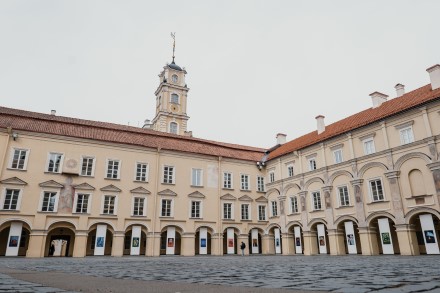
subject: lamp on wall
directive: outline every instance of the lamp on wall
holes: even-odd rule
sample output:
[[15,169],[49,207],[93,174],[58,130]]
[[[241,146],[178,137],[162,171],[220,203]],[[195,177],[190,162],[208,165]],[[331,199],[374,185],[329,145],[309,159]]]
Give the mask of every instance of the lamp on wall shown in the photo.
[[14,141],[18,138],[18,134],[15,132],[13,132],[12,135],[12,137]]
[[263,167],[265,167],[265,162],[261,161],[257,161],[256,164],[259,170],[262,170]]

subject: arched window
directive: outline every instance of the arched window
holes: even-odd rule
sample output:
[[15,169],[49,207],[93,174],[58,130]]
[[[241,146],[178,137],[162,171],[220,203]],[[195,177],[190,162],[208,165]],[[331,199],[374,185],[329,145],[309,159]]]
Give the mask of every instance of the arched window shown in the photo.
[[179,104],[179,96],[176,94],[171,94],[171,103],[178,104]]
[[175,122],[171,122],[170,125],[169,132],[175,134],[177,134],[178,130],[178,124]]
[[178,81],[178,76],[174,74],[173,76],[172,74],[172,81],[173,83],[177,83]]
[[417,169],[413,169],[415,170],[410,171],[408,175],[411,189],[412,196],[426,195],[426,190],[424,184],[423,176],[421,171]]

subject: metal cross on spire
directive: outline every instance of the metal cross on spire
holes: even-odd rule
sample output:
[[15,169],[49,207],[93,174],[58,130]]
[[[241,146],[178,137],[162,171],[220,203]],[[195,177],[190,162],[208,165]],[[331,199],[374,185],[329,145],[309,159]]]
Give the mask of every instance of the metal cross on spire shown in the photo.
[[172,61],[173,65],[175,62],[174,63],[175,55],[175,31],[174,33],[172,32],[171,31],[171,36],[173,39],[173,50]]

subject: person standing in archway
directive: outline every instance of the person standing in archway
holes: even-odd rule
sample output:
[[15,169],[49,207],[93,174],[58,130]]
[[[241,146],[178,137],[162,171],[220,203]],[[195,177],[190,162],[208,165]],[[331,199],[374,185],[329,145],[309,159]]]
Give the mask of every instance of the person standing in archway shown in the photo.
[[244,256],[244,251],[246,247],[245,243],[243,242],[241,242],[240,248],[242,252],[242,256]]

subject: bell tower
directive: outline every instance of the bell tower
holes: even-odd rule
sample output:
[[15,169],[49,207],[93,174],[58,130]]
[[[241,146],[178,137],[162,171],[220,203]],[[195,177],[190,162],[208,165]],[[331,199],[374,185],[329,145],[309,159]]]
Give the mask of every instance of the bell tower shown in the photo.
[[174,54],[175,50],[175,33],[171,34],[173,41],[173,51],[172,62],[164,66],[162,71],[159,75],[159,85],[155,93],[156,99],[156,114],[152,122],[152,129],[159,131],[183,135],[191,135],[191,132],[187,132],[187,122],[190,117],[186,114],[187,104],[187,94],[189,90],[185,82],[186,70],[175,63],[175,58]]

